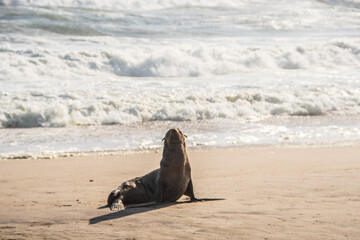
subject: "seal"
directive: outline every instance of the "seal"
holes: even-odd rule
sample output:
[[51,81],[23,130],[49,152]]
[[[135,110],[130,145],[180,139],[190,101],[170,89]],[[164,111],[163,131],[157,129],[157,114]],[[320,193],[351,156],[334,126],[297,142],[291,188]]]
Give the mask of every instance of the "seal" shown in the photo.
[[168,131],[163,139],[164,143],[162,158],[160,162],[160,168],[153,171],[141,177],[134,178],[123,183],[109,194],[107,202],[111,210],[122,210],[129,206],[134,207],[146,206],[166,202],[174,202],[180,198],[183,195],[189,196],[191,201],[198,201],[194,194],[191,176],[191,169],[186,147],[185,135],[178,128],[173,128]]

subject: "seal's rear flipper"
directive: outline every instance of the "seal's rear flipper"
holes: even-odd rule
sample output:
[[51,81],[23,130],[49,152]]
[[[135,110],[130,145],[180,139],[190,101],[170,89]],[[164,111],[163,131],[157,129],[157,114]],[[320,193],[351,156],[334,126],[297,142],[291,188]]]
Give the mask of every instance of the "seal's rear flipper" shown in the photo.
[[110,209],[110,210],[114,211],[118,210],[116,211],[124,210],[125,208],[125,207],[121,199],[117,199],[111,204]]

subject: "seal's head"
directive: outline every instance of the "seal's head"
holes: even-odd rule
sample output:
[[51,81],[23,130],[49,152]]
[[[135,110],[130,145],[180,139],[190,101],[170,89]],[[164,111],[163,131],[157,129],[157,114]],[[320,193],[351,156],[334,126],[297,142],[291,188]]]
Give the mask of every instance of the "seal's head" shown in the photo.
[[185,141],[186,135],[183,134],[180,129],[175,128],[171,128],[166,134],[163,140],[165,141],[164,145],[168,147],[168,148],[172,150],[177,148],[179,146],[185,146]]

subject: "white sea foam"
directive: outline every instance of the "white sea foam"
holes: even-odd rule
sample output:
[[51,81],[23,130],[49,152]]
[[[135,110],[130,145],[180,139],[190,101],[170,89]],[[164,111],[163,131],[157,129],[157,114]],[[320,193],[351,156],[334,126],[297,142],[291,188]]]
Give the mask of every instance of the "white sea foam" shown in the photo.
[[227,41],[226,47],[220,40],[216,43],[210,43],[195,41],[180,43],[176,41],[159,42],[146,45],[139,45],[135,47],[131,44],[118,42],[116,50],[112,48],[97,50],[88,50],[86,45],[70,51],[63,49],[49,49],[25,47],[14,48],[10,47],[0,47],[0,61],[4,64],[0,65],[0,80],[12,80],[25,78],[29,79],[54,78],[75,78],[79,79],[89,76],[94,76],[114,74],[119,76],[138,77],[190,77],[224,75],[263,70],[295,69],[316,70],[316,69],[337,68],[338,70],[360,68],[360,41],[335,40],[328,43],[308,44],[289,46],[260,46],[256,47],[242,46],[237,42]]
[[[190,145],[227,145],[316,142],[359,141],[359,127],[356,123],[360,112],[360,16],[358,0],[330,0],[259,1],[216,0],[154,1],[140,0],[126,1],[102,0],[0,0],[0,154],[15,153],[129,149],[158,147],[159,128],[163,131],[175,124],[188,130]],[[131,142],[112,132],[118,131],[134,136]],[[62,132],[67,136],[62,139],[53,139]],[[24,140],[16,139],[25,131]],[[87,131],[95,131],[95,135],[88,135]],[[298,126],[290,123],[295,119]],[[322,123],[314,124],[320,118]]]
[[92,0],[0,0],[0,5],[23,6],[34,6],[57,7],[75,7],[90,8],[132,10],[153,10],[158,9],[177,8],[194,6],[197,7],[239,7],[244,5],[241,2],[232,0],[217,0],[213,1],[197,0],[185,0],[181,1],[171,0],[166,1],[158,0],[153,1],[141,0],[122,1],[114,0],[106,0],[102,1]]
[[[240,79],[236,75],[232,81],[230,77],[213,79],[209,83],[208,78],[201,78],[194,82],[190,79],[184,79],[180,81],[172,79],[156,80],[152,78],[148,80],[120,81],[113,80],[110,84],[104,84],[100,81],[91,86],[86,86],[88,80],[74,83],[68,83],[70,87],[74,86],[74,90],[41,90],[18,93],[0,92],[0,123],[3,128],[12,127],[59,127],[77,125],[90,125],[126,124],[163,120],[183,121],[211,119],[223,119],[258,120],[280,115],[297,116],[337,115],[360,114],[360,83],[350,84],[352,80],[347,76],[336,76],[330,84],[326,83],[328,76],[317,75],[317,82],[309,85],[307,81],[296,82],[300,74],[296,72],[291,74],[286,72],[286,80],[268,78],[264,80],[264,75],[260,82],[255,80],[260,75],[247,75],[247,79]],[[302,77],[311,79],[310,75],[302,75]],[[264,84],[261,88],[257,87],[260,83]]]
[[360,1],[358,0],[320,0],[318,1],[323,2],[327,4],[333,5],[337,5],[349,7],[360,8]]
[[[91,0],[0,0],[0,5],[11,6],[32,6],[55,7],[74,7],[106,9],[137,10],[145,10],[166,9],[171,8],[194,7],[215,7],[222,8],[226,7],[237,8],[241,8],[252,3],[248,0],[239,1],[233,0],[215,0],[211,1],[199,0],[186,0],[180,1],[170,0],[166,1],[158,0],[151,1],[143,0],[119,1],[115,0],[105,0],[101,1]],[[359,8],[360,4],[360,0],[316,0],[319,2],[334,5]],[[262,0],[255,3],[259,8],[263,5],[272,6],[278,4],[286,5],[290,2],[282,0],[272,4]],[[309,4],[305,1],[306,4]]]

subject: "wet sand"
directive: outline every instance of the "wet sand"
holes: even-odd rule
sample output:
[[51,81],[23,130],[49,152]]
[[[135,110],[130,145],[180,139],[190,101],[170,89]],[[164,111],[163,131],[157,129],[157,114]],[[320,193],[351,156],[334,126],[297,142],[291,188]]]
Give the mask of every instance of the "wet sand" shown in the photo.
[[186,203],[186,197],[174,204],[164,204],[154,207],[128,209],[120,212],[112,212],[107,208],[98,208],[105,205],[108,194],[125,180],[142,175],[158,167],[161,156],[161,152],[108,155],[92,154],[85,156],[62,157],[54,159],[36,159],[0,160],[0,239],[198,239],[360,239],[360,145],[343,147],[339,146],[325,147],[270,147],[194,149],[189,150],[195,193],[199,198],[226,198],[221,201]]

